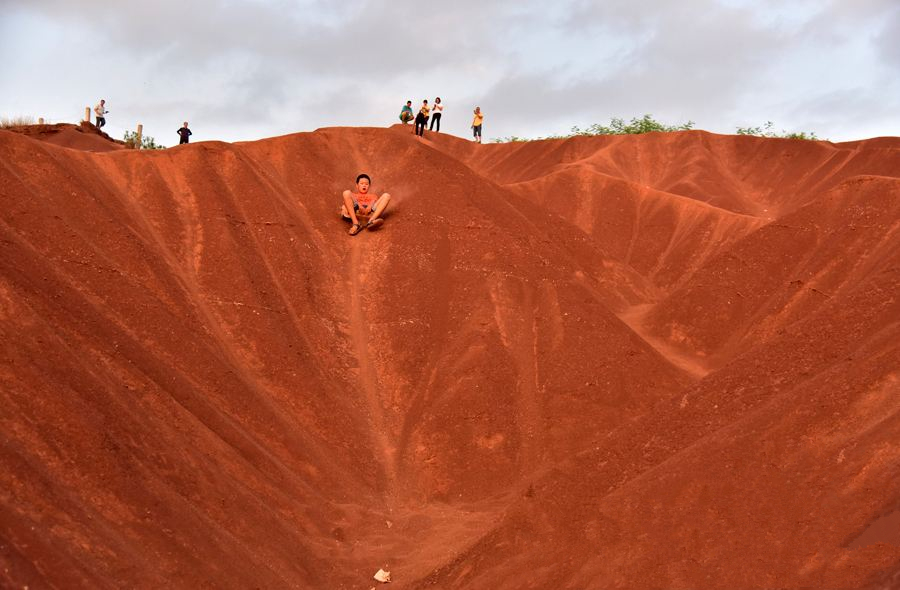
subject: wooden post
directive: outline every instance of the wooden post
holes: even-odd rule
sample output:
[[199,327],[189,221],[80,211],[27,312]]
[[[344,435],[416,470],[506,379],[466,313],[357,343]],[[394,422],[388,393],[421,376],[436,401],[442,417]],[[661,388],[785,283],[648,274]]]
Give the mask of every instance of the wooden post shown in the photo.
[[136,144],[135,149],[141,149],[142,143],[142,124],[138,124],[137,126],[136,133]]
[[38,124],[40,125],[44,125],[44,119],[45,118],[41,117],[39,118],[38,119]]
[[85,114],[84,121],[86,122],[90,122],[91,116],[90,118],[91,109],[88,105],[86,108],[85,106]]

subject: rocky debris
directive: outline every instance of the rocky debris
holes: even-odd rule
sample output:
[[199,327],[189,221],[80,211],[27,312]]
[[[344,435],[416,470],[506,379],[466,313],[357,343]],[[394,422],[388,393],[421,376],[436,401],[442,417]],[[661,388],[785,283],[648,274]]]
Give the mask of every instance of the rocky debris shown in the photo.
[[389,583],[392,581],[390,572],[386,571],[382,569],[380,569],[375,573],[374,578],[375,580],[382,583]]

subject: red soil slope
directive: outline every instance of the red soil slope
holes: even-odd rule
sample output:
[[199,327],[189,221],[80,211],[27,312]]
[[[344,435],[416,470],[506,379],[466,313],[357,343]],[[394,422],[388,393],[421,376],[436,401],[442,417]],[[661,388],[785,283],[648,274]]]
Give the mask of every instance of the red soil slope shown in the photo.
[[124,141],[115,140],[92,124],[84,122],[78,125],[71,124],[31,125],[5,128],[9,131],[22,134],[34,139],[60,146],[84,151],[97,152],[104,152],[125,149]]
[[[887,138],[844,145],[685,133],[479,146],[432,133],[423,141],[397,129],[329,129],[242,144],[204,143],[152,153],[75,151],[0,131],[0,580],[5,587],[226,587],[371,588],[377,568],[391,570],[397,588],[798,587],[888,587],[900,571],[898,540],[878,532],[900,506],[900,373],[900,141]],[[375,190],[395,197],[384,229],[350,238],[336,214],[337,196],[360,170],[373,174]]]

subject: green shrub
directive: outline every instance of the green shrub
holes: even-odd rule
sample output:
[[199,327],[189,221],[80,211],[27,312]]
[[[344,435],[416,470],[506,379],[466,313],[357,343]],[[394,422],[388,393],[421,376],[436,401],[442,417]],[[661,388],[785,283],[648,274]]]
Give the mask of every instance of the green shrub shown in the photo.
[[594,124],[584,130],[576,126],[571,129],[571,135],[576,136],[611,135],[640,134],[654,132],[671,132],[692,130],[695,122],[691,121],[681,125],[667,125],[653,119],[651,114],[646,114],[641,118],[632,118],[627,124],[622,118],[611,118],[609,126]]
[[[506,137],[498,138],[493,138],[491,141],[494,143],[512,143],[532,141],[530,140],[532,139],[515,136],[510,136]],[[541,137],[536,139],[542,139]]]
[[523,142],[527,141],[549,139],[561,139],[578,136],[640,134],[654,132],[670,132],[692,130],[695,122],[691,121],[681,125],[667,125],[653,119],[651,114],[646,114],[641,118],[633,118],[627,123],[622,118],[611,118],[609,125],[594,124],[584,129],[576,126],[571,128],[571,133],[564,135],[557,135],[530,139],[515,136],[491,139],[495,143]]
[[745,135],[774,138],[800,139],[807,140],[818,140],[816,133],[803,131],[797,132],[788,132],[783,129],[780,133],[774,132],[774,125],[771,121],[767,121],[764,126],[750,127],[737,127],[735,132],[739,135]]
[[145,135],[141,137],[141,141],[139,147],[137,144],[137,132],[126,131],[124,135],[124,140],[126,145],[129,149],[133,149],[137,148],[142,149],[157,150],[166,149],[166,147],[160,144],[157,144],[152,136],[147,136]]
[[816,140],[820,140],[814,132],[799,131],[801,132],[794,132],[785,134],[780,137],[791,139]]

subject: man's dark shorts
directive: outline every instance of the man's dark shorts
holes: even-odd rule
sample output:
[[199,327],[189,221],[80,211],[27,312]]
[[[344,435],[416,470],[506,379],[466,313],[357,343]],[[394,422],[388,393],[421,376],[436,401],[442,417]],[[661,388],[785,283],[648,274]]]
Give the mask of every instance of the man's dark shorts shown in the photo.
[[[380,196],[372,202],[369,210],[371,214],[375,209],[381,197]],[[354,212],[358,212],[360,208],[358,203],[355,199],[353,203],[354,207]],[[349,220],[352,218],[343,214],[343,207],[341,210],[341,215],[344,219]]]

